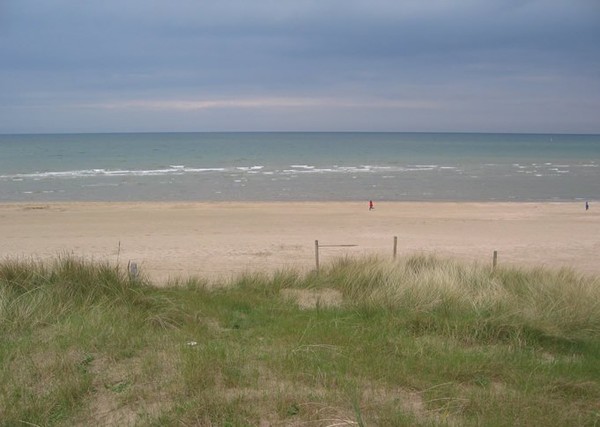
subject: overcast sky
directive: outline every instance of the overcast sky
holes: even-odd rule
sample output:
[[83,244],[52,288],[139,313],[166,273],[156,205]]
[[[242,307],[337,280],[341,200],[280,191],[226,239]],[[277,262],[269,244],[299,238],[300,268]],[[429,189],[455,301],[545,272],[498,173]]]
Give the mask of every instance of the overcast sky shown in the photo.
[[358,131],[436,131],[600,133],[600,0],[210,0],[0,0],[0,133],[151,131],[266,131],[273,130]]

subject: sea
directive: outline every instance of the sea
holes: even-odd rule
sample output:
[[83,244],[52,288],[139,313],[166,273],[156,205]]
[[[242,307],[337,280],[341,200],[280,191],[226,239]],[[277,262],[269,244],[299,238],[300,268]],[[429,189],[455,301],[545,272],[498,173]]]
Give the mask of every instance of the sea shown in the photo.
[[360,133],[267,132],[263,133],[135,133],[0,135],[0,202],[105,201],[448,201],[567,201],[600,200],[600,135],[445,133]]

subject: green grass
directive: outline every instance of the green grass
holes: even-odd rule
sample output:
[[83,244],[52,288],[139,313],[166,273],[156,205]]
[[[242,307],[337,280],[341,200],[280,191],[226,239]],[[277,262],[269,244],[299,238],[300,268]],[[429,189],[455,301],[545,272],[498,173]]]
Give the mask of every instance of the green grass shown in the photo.
[[0,263],[0,426],[143,425],[204,425],[208,426],[283,425],[313,426],[368,425],[600,425],[600,280],[568,270],[553,271],[487,267],[415,255],[393,262],[373,258],[337,260],[317,273],[280,272],[270,275],[244,275],[223,286],[209,286],[199,278],[158,288],[143,278],[132,280],[117,267],[64,257],[47,264],[9,260]]

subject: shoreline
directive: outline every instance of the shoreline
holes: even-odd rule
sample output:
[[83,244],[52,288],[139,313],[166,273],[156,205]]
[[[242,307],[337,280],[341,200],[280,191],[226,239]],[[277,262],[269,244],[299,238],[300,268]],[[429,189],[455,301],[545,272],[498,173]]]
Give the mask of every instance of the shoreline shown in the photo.
[[375,200],[375,210],[369,211],[367,202],[308,202],[302,201],[228,202],[0,202],[0,257],[5,258],[23,257],[44,260],[66,253],[96,260],[127,265],[128,261],[137,262],[141,272],[157,282],[179,277],[197,276],[209,279],[226,278],[244,271],[271,271],[288,268],[314,269],[314,241],[319,240],[321,244],[357,244],[353,247],[323,249],[321,253],[322,265],[338,256],[371,255],[392,256],[393,237],[398,236],[398,256],[421,253],[491,264],[493,250],[498,250],[498,263],[519,266],[570,267],[581,273],[600,274],[600,266],[596,254],[600,252],[600,210],[596,213],[594,202],[586,212],[582,202],[452,202],[440,201],[408,202],[387,202]]

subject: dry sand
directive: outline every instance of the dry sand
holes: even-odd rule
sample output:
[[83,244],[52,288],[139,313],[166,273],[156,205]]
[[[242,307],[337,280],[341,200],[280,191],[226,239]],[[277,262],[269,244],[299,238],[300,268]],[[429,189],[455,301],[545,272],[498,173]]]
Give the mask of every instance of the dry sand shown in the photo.
[[135,261],[142,272],[159,282],[169,278],[197,275],[213,279],[222,276],[227,277],[242,271],[273,270],[286,267],[313,268],[315,262],[314,243],[317,238],[321,244],[354,244],[358,246],[345,248],[327,247],[320,250],[322,264],[340,255],[377,254],[392,257],[393,236],[398,236],[398,254],[426,253],[491,263],[493,250],[497,250],[499,264],[557,267],[568,266],[585,273],[600,273],[600,205],[585,212],[583,203],[440,203],[386,202],[376,203],[375,210],[369,212],[367,203],[316,202],[246,203],[213,203],[90,203],[0,204],[0,257],[45,259],[69,252],[89,259],[122,263]]

